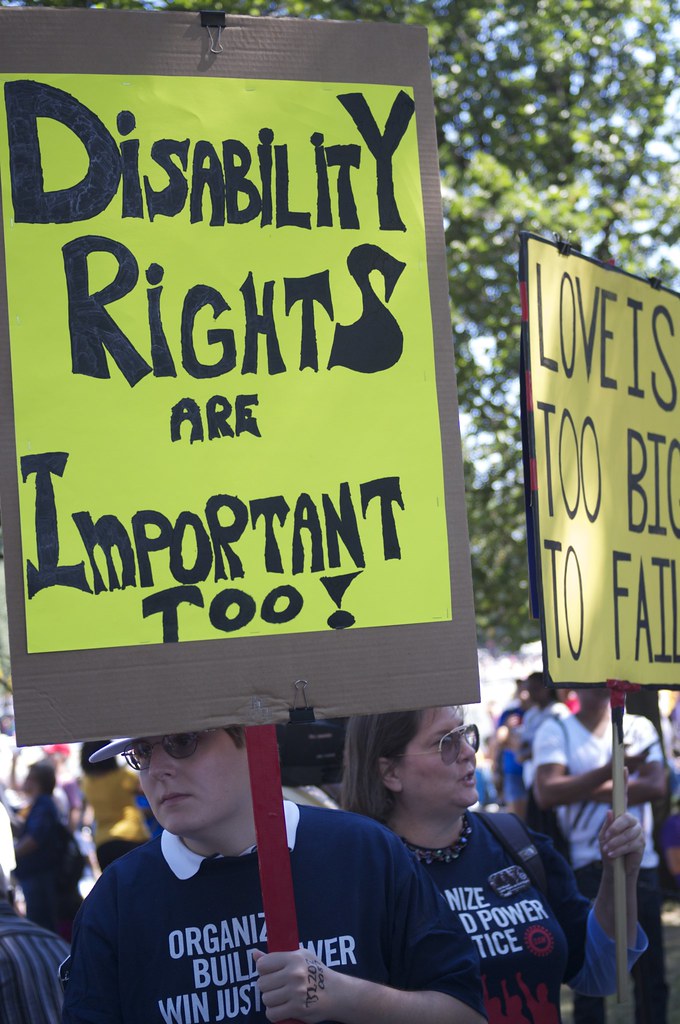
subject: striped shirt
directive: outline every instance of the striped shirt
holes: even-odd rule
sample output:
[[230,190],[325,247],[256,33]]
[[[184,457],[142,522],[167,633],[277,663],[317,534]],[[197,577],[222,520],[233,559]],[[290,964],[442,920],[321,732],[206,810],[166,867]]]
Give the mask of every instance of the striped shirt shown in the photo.
[[58,974],[59,965],[69,954],[69,945],[57,935],[16,914],[7,902],[0,898],[0,1021],[4,1024],[58,1024],[61,1016],[62,994]]

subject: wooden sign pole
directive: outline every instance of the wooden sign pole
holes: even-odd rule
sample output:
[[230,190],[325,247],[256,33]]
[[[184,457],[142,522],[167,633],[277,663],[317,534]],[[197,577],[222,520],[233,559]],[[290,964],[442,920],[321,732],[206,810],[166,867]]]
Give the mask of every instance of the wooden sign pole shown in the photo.
[[[299,943],[292,877],[284,814],[279,760],[275,725],[247,726],[245,732],[256,833],[260,881],[267,932],[268,952],[292,951],[299,948]],[[298,1024],[291,1019],[282,1024]]]

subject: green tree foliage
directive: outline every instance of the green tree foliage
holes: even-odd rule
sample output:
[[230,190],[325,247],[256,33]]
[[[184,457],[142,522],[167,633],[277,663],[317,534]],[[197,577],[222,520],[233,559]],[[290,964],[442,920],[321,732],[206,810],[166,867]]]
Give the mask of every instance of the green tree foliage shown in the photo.
[[316,7],[335,17],[385,18],[424,24],[428,26],[437,118],[459,396],[463,417],[468,513],[479,640],[512,647],[539,634],[528,614],[528,588],[518,390],[520,313],[517,284],[518,235],[521,229],[569,238],[580,250],[644,276],[652,271],[672,287],[680,286],[680,274],[667,255],[680,240],[680,162],[678,158],[678,0],[502,0],[496,3],[399,1],[384,9],[374,2],[299,4],[300,12]]
[[[680,287],[680,274],[670,260],[670,249],[680,243],[680,165],[677,140],[680,105],[677,74],[680,39],[678,28],[680,0],[502,0],[492,4],[460,0],[317,0],[235,0],[168,2],[161,0],[124,0],[103,6],[207,10],[210,6],[233,14],[397,21],[428,27],[437,118],[454,337],[463,428],[468,508],[479,639],[510,647],[539,635],[536,623],[529,619],[518,395],[520,313],[517,284],[518,235],[521,229],[563,236],[587,254],[614,261],[624,269],[644,276],[652,272],[671,287]],[[40,0],[40,6],[92,6],[86,3]]]

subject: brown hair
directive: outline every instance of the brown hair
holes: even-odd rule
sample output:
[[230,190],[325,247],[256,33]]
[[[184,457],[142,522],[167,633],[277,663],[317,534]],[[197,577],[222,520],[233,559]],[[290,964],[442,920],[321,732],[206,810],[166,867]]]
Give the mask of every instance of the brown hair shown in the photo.
[[341,804],[344,809],[371,817],[384,824],[388,822],[394,806],[394,796],[383,783],[379,762],[380,758],[392,758],[400,755],[419,730],[424,711],[412,711],[396,712],[350,718],[346,728],[344,773],[341,796]]
[[242,749],[245,745],[245,731],[243,726],[230,726],[228,727],[224,727],[224,731],[230,736],[234,744],[238,749]]
[[48,758],[34,763],[28,768],[27,777],[33,778],[36,782],[41,792],[46,795],[52,795],[56,784],[56,775],[54,766]]
[[83,773],[87,775],[100,775],[109,773],[118,770],[120,766],[118,761],[115,755],[97,762],[89,762],[90,756],[107,745],[108,741],[100,741],[84,741],[81,748],[80,757],[80,766]]

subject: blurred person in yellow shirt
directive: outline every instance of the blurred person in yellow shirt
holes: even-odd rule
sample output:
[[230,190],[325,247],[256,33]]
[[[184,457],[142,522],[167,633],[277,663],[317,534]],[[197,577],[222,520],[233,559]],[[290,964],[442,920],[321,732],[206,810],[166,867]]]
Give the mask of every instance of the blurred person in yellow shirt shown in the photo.
[[95,763],[89,763],[89,756],[106,744],[102,741],[84,743],[81,752],[81,787],[83,795],[93,814],[93,836],[98,864],[102,871],[114,860],[147,841],[151,836],[138,801],[141,792],[138,776],[125,766],[114,756]]

